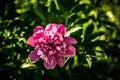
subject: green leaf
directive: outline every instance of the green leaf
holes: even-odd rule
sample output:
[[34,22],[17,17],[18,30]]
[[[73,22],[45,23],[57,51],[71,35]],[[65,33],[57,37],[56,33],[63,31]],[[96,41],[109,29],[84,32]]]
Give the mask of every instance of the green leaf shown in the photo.
[[104,24],[108,25],[112,27],[116,27],[118,26],[114,23],[107,20],[100,20],[98,21]]
[[81,4],[83,5],[78,5],[73,8],[72,12],[78,12],[82,10],[85,10],[85,8],[87,4]]
[[80,28],[82,27],[75,25],[77,26],[73,26],[69,31],[66,31],[68,32],[64,35],[69,36],[70,36],[70,34],[75,32],[83,28]]
[[4,63],[3,66],[15,67],[17,66],[12,62],[7,62],[9,63]]
[[107,59],[107,55],[104,53],[100,51],[95,52],[96,56],[94,57],[98,60],[103,60]]
[[90,55],[86,55],[86,60],[89,68],[91,68],[92,62],[92,57],[91,59]]
[[79,19],[74,23],[77,24],[83,24],[89,21],[90,18],[81,18],[83,19]]
[[26,68],[31,69],[36,68],[36,65],[32,63],[24,63],[19,67],[22,68]]
[[90,40],[93,40],[98,37],[104,34],[104,32],[100,31],[101,32],[96,32],[89,37]]
[[60,10],[57,0],[54,0],[55,6],[56,4],[56,9],[59,10]]
[[43,12],[39,10],[40,9],[34,8],[33,10],[36,15],[42,20],[43,20],[45,25],[47,22],[46,23],[46,18],[44,14],[45,13],[41,13]]
[[77,13],[71,13],[68,17],[68,19],[75,15]]
[[88,37],[93,33],[94,27],[93,23],[86,28],[84,37],[87,38]]
[[6,38],[10,36],[10,31],[6,29],[5,28],[3,36]]
[[107,42],[102,40],[97,40],[95,41],[90,43],[92,48],[93,47],[99,46],[103,48],[105,48],[105,46]]

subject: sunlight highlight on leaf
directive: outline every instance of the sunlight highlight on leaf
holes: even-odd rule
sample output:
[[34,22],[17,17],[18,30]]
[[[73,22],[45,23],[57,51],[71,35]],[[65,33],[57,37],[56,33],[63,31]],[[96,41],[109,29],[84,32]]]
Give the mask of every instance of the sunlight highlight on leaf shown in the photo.
[[24,63],[19,67],[22,68],[29,68],[29,69],[37,67],[35,66],[37,65],[30,63]]
[[75,32],[81,29],[83,29],[79,26],[74,26],[68,31],[67,32],[65,35],[65,36],[69,36],[70,34]]

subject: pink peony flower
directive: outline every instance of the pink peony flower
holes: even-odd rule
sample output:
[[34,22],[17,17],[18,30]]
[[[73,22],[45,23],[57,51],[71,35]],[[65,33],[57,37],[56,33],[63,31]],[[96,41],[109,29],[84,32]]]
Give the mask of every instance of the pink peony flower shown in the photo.
[[63,58],[66,57],[73,57],[75,54],[76,49],[71,45],[73,45],[77,43],[77,42],[74,38],[65,36],[66,29],[64,25],[62,24],[48,24],[45,29],[41,26],[37,26],[33,31],[33,36],[32,36],[27,40],[27,44],[33,47],[34,47],[35,50],[30,53],[29,56],[29,57],[32,62],[35,61],[39,60],[40,58],[44,60],[44,67],[47,69],[54,69],[56,65],[57,65],[61,67],[65,64],[65,62]]

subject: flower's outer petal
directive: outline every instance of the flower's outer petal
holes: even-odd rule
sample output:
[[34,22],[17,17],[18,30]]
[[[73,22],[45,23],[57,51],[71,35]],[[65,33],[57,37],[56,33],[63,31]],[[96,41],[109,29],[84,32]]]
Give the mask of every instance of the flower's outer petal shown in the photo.
[[34,32],[33,36],[35,40],[36,40],[43,37],[44,35],[44,31],[40,31],[39,33],[39,31],[35,33]]
[[74,38],[70,37],[65,37],[65,41],[67,45],[72,45],[77,43],[77,42]]
[[29,54],[29,57],[32,62],[35,61],[39,60],[41,55],[40,56],[40,52],[39,54],[37,49],[33,51]]
[[33,47],[35,46],[35,40],[33,36],[32,35],[29,39],[28,37],[27,44]]
[[35,33],[39,31],[43,30],[45,29],[41,26],[35,26],[37,27],[33,29],[34,34]]
[[65,26],[63,24],[59,24],[57,28],[57,32],[63,35],[65,34],[66,30]]
[[33,35],[35,40],[37,40],[39,38],[43,37],[44,33],[44,28],[41,26],[36,26],[36,28],[34,28],[33,32],[35,33]]
[[75,55],[76,49],[71,45],[67,47],[67,51],[66,52],[63,56],[66,57],[73,57]]
[[63,59],[61,58],[63,57],[59,57],[58,59],[57,57],[57,62],[58,66],[63,67],[65,63]]
[[48,24],[45,29],[45,31],[50,31],[56,33],[57,31],[57,24]]
[[58,33],[64,35],[66,31],[66,29],[64,25],[62,24],[48,24],[45,29],[45,31],[51,31],[55,33]]
[[44,60],[44,67],[47,69],[54,69],[57,63],[55,59],[55,57],[49,58],[48,56],[48,60]]

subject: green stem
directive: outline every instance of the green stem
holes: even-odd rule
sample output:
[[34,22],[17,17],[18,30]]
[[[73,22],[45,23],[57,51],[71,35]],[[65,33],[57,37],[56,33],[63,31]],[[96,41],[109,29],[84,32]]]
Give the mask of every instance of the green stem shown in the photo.
[[68,22],[68,17],[66,15],[65,26],[67,26]]
[[69,57],[65,60],[65,64],[69,59],[70,57]]

